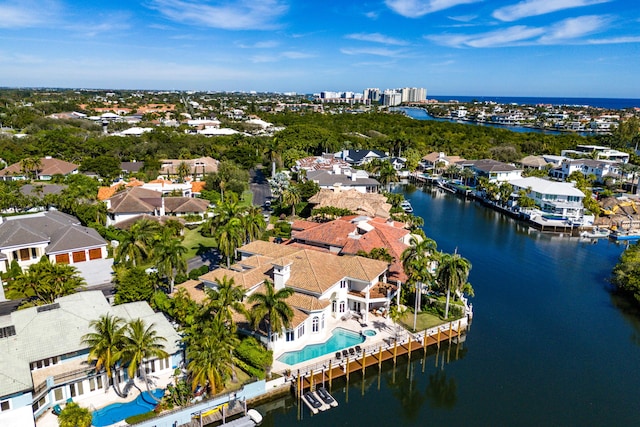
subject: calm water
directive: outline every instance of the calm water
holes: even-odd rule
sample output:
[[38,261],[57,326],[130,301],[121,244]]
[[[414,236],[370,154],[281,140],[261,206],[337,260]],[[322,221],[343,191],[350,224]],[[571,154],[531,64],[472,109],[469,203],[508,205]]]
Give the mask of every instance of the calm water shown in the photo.
[[493,96],[467,96],[431,95],[430,98],[442,101],[456,100],[460,102],[471,102],[475,101],[482,102],[494,102],[502,104],[535,105],[541,104],[548,105],[587,106],[610,109],[623,109],[635,107],[640,107],[640,99],[618,98],[601,98],[569,97],[515,97]]
[[593,244],[587,241],[541,235],[473,202],[465,201],[449,194],[417,191],[407,195],[417,214],[425,219],[425,233],[437,241],[441,250],[452,252],[456,249],[473,263],[470,279],[477,293],[473,301],[475,318],[466,342],[427,357],[423,364],[422,357],[415,356],[410,365],[404,359],[395,370],[387,364],[380,376],[371,368],[363,382],[361,375],[352,375],[349,384],[334,382],[332,392],[339,402],[338,408],[312,417],[306,407],[298,408],[292,398],[281,399],[257,408],[265,414],[264,426],[413,426],[436,425],[472,426],[605,426],[638,424],[637,388],[640,383],[640,324],[636,311],[622,308],[609,291],[607,279],[623,247],[603,240]]

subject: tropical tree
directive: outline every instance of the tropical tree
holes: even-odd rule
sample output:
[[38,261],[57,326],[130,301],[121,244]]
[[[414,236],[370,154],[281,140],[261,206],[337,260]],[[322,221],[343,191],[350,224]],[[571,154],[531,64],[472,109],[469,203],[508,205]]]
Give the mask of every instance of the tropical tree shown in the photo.
[[191,173],[191,168],[187,162],[181,161],[178,165],[176,171],[177,174],[180,182],[184,182],[186,177],[190,175]]
[[393,166],[389,161],[384,161],[380,167],[378,171],[378,181],[386,187],[393,182],[398,182],[399,178],[398,177],[397,172]]
[[413,329],[415,330],[417,322],[417,313],[420,309],[423,285],[433,282],[433,265],[439,258],[439,252],[437,252],[437,245],[435,241],[429,238],[419,239],[414,236],[410,240],[410,246],[402,252],[402,263],[404,271],[408,278],[406,284],[413,284],[415,288],[414,322]]
[[155,237],[161,228],[157,222],[147,219],[141,219],[131,226],[129,231],[122,231],[118,246],[116,249],[114,258],[116,262],[122,262],[128,265],[136,266],[150,257]]
[[293,317],[293,310],[286,300],[295,292],[289,288],[284,288],[276,290],[273,282],[266,280],[264,283],[264,292],[257,291],[248,297],[247,302],[253,305],[250,310],[250,314],[252,318],[254,327],[257,329],[262,321],[266,322],[267,329],[268,347],[271,346],[273,331],[280,332],[284,327],[288,327]]
[[90,427],[92,423],[92,415],[89,409],[81,407],[75,402],[67,403],[64,408],[60,413],[58,417],[58,422],[60,427]]
[[462,257],[457,252],[453,254],[443,254],[440,258],[438,267],[436,271],[437,282],[440,286],[442,290],[446,291],[445,319],[448,318],[449,305],[450,299],[450,293],[453,289],[456,293],[463,290],[466,284],[472,265],[467,259]]
[[176,274],[186,274],[187,268],[187,263],[184,257],[187,251],[187,249],[180,240],[173,236],[171,229],[164,229],[159,238],[153,246],[153,256],[156,261],[156,266],[160,275],[167,278],[169,282],[169,291],[173,293],[173,288],[175,281],[174,270]]
[[368,258],[373,259],[384,261],[391,263],[394,261],[394,257],[390,254],[387,248],[374,248],[368,253],[363,250],[359,250],[356,255],[361,256]]
[[295,205],[301,202],[301,198],[299,189],[295,186],[291,186],[282,192],[282,204],[290,206],[292,210],[290,215],[295,216]]
[[128,366],[127,371],[129,378],[135,378],[137,372],[139,367],[146,387],[149,394],[155,401],[160,402],[151,392],[148,381],[144,364],[145,360],[168,357],[168,353],[163,349],[165,348],[163,343],[167,339],[158,335],[154,328],[154,324],[146,326],[143,320],[138,318],[128,323],[126,327],[126,334],[121,353],[122,359]]
[[225,224],[216,228],[216,237],[218,244],[218,248],[222,254],[227,258],[227,268],[231,267],[230,266],[231,257],[235,255],[235,251],[243,244],[245,232],[242,227],[242,221],[237,217],[231,219]]
[[232,324],[232,319],[233,311],[244,314],[245,308],[241,301],[244,299],[244,290],[239,286],[235,285],[234,279],[224,276],[218,283],[216,289],[212,288],[206,288],[207,299],[205,303],[205,310],[209,313],[214,313],[214,316],[221,322],[228,325]]
[[247,243],[252,241],[258,239],[265,229],[266,227],[266,223],[260,207],[253,206],[248,208],[245,214],[241,216],[242,227],[245,232],[245,242]]
[[79,276],[76,268],[70,265],[60,263],[52,264],[48,258],[44,257],[37,263],[32,265],[25,271],[20,272],[8,282],[7,286],[8,296],[11,298],[23,298],[20,308],[54,303],[57,298],[75,293],[79,290],[83,290],[86,284],[83,278]]
[[95,371],[100,372],[103,368],[110,379],[117,394],[122,397],[118,382],[114,377],[115,371],[121,356],[121,352],[124,344],[126,327],[124,319],[106,314],[97,319],[90,322],[89,326],[94,331],[87,334],[82,337],[82,343],[89,346],[88,363],[92,364],[95,363]]
[[223,388],[224,380],[231,373],[232,355],[226,345],[224,345],[219,336],[207,335],[203,335],[197,340],[188,345],[187,354],[188,361],[187,368],[191,380],[193,392],[200,385],[206,387],[209,394],[212,395]]

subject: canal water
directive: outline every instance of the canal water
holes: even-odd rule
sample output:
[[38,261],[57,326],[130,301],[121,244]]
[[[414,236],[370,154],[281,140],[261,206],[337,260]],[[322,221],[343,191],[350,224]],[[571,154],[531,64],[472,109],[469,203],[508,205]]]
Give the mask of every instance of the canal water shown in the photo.
[[475,202],[428,188],[405,193],[417,214],[425,219],[425,234],[437,241],[440,250],[451,253],[456,249],[473,263],[470,278],[476,294],[472,300],[475,316],[466,341],[423,357],[417,352],[409,364],[405,357],[395,368],[387,363],[379,375],[377,368],[370,368],[365,377],[353,374],[347,384],[345,380],[333,382],[332,392],[340,406],[313,416],[306,407],[299,408],[291,397],[270,402],[257,408],[265,415],[264,426],[413,426],[436,425],[471,426],[581,426],[638,425],[637,387],[640,382],[640,315],[612,293],[607,280],[624,247],[606,240],[592,241],[540,234]]

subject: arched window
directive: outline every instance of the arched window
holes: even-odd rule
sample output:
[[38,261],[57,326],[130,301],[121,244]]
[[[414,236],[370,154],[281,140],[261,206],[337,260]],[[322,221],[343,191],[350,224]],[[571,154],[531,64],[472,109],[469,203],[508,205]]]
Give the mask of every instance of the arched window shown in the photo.
[[317,316],[314,316],[312,320],[312,332],[318,332],[319,328],[318,329],[319,324],[319,320]]

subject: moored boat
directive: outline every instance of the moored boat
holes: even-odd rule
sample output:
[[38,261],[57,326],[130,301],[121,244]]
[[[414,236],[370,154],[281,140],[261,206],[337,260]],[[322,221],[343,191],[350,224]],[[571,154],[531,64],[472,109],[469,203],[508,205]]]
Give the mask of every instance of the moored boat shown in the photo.
[[611,239],[619,241],[640,240],[640,231],[625,231],[615,230],[610,233],[609,236]]
[[401,204],[401,208],[403,209],[405,213],[411,213],[413,212],[413,208],[410,202],[406,200],[404,200]]
[[580,236],[584,238],[604,238],[608,237],[610,233],[608,229],[603,229],[596,227],[588,231],[586,230],[580,233]]

